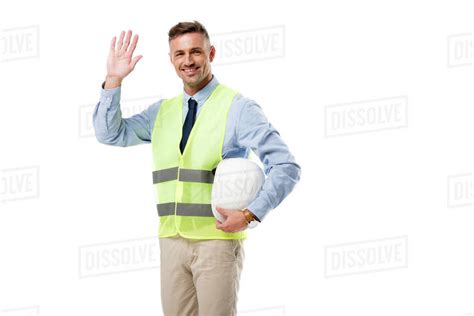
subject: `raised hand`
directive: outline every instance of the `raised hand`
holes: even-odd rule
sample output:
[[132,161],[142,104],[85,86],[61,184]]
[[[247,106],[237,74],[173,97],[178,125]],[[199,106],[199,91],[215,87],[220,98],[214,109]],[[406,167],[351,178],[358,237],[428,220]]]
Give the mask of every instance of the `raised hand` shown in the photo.
[[136,47],[138,40],[138,35],[136,34],[131,42],[132,35],[132,31],[128,30],[125,37],[125,31],[121,32],[119,40],[116,46],[116,37],[114,36],[111,42],[109,54],[107,62],[107,75],[105,87],[107,89],[116,87],[120,85],[122,81],[128,74],[134,70],[136,63],[144,56],[140,55],[133,57],[133,53]]

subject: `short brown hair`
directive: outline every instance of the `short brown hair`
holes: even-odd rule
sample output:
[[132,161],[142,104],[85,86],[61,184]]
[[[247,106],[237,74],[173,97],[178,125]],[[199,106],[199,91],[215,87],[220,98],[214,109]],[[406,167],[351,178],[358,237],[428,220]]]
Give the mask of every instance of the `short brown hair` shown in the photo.
[[180,22],[171,28],[168,33],[169,38],[169,42],[175,38],[183,34],[197,32],[203,34],[208,41],[210,40],[208,33],[205,27],[199,22],[195,20],[192,22]]

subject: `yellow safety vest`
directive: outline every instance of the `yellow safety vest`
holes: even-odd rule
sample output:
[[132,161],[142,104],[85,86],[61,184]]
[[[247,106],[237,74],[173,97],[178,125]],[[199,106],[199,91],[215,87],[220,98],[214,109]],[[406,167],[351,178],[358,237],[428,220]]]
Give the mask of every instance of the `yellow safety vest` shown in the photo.
[[156,190],[157,208],[160,221],[159,228],[159,237],[170,237],[179,234],[185,238],[200,239],[244,239],[248,236],[246,230],[235,233],[228,233],[216,228],[216,221],[211,208],[211,197],[214,175],[213,171],[222,159],[222,150],[228,113],[233,99],[237,92],[223,85],[219,84],[211,94],[202,107],[190,134],[185,148],[182,155],[179,147],[182,135],[183,117],[182,109],[183,105],[183,95],[163,101],[157,114],[152,134],[153,174],[153,184]]

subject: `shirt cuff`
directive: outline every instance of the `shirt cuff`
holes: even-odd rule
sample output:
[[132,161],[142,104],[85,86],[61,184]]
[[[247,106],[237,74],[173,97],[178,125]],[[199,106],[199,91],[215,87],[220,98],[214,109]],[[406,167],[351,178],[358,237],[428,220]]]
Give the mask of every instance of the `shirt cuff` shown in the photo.
[[102,84],[100,100],[100,102],[105,104],[105,105],[104,109],[108,109],[114,104],[118,104],[117,100],[120,100],[121,90],[121,86],[116,87],[111,89],[104,89],[105,81]]
[[257,218],[260,223],[266,216],[271,209],[272,211],[272,207],[262,199],[257,198],[257,199],[250,203],[250,204],[247,208],[248,210],[254,214]]
[[101,86],[101,96],[108,97],[109,97],[121,92],[121,85],[117,87],[110,89],[105,89],[105,81],[104,81]]

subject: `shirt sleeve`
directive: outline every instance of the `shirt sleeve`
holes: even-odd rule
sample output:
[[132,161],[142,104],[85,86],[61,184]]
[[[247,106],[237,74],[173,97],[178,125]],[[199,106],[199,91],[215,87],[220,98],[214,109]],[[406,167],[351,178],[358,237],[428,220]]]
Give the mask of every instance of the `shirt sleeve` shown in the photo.
[[301,168],[296,162],[294,157],[290,152],[288,147],[284,142],[279,133],[267,119],[261,107],[255,102],[251,100],[247,100],[241,111],[237,125],[237,140],[242,147],[250,148],[259,158],[264,166],[264,172],[267,177],[260,192],[258,194],[256,198],[248,207],[251,212],[255,214],[260,221],[264,219],[269,211],[277,207],[292,190],[300,178],[301,172]]
[[143,111],[128,118],[122,118],[122,113],[120,107],[121,86],[111,89],[104,89],[104,82],[102,85],[100,100],[96,105],[93,115],[93,123],[96,139],[101,143],[110,145],[126,147],[151,142],[152,127],[160,106],[162,99],[151,105]]

